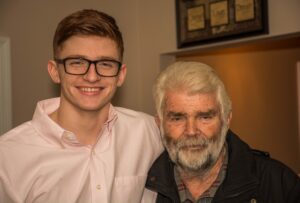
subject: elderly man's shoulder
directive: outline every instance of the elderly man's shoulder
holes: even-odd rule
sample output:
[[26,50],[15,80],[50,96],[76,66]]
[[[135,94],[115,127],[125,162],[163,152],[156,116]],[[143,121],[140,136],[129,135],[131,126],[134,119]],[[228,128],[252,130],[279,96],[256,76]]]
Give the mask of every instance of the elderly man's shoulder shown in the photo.
[[252,150],[252,153],[256,161],[256,166],[257,170],[263,172],[261,173],[270,177],[270,179],[284,178],[285,179],[293,179],[297,180],[297,178],[300,184],[300,180],[296,173],[289,167],[285,164],[277,159],[273,158],[272,157],[268,152],[266,152],[258,150]]

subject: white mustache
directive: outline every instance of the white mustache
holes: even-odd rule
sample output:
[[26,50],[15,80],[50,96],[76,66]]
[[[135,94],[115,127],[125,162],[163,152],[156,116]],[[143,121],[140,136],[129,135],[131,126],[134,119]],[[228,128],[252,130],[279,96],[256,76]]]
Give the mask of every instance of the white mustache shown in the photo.
[[199,136],[200,137],[185,137],[181,139],[176,141],[176,143],[174,143],[178,149],[185,148],[194,147],[198,147],[205,148],[209,145],[211,141],[210,140]]

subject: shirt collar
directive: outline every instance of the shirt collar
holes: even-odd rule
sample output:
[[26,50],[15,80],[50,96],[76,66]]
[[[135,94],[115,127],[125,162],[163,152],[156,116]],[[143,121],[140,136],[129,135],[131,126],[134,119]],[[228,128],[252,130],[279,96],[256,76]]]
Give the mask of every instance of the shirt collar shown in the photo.
[[[76,147],[82,146],[78,141],[74,133],[64,129],[55,122],[48,115],[52,113],[59,108],[60,101],[60,97],[54,98],[45,100],[38,102],[32,120],[33,126],[40,135],[49,142],[61,147],[65,148]],[[100,134],[105,130],[111,132],[114,124],[117,119],[117,114],[115,109],[111,104],[109,108],[109,113],[107,121],[104,123],[103,128]]]

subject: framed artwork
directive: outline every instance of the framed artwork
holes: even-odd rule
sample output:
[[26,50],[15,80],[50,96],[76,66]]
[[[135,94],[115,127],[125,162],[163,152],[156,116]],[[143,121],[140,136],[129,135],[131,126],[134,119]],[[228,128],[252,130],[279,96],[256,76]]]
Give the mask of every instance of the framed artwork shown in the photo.
[[179,48],[202,44],[221,40],[232,39],[234,38],[260,34],[264,34],[268,32],[267,9],[267,0],[176,0],[176,11],[177,33],[177,47]]

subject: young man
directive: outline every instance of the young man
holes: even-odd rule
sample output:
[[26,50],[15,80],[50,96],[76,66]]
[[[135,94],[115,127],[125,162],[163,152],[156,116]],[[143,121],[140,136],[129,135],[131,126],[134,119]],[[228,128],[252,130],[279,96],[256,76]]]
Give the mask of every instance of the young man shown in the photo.
[[125,202],[136,203],[140,202],[148,170],[156,158],[162,151],[158,129],[153,118],[143,113],[111,106],[111,100],[116,90],[124,81],[126,74],[126,66],[122,64],[123,50],[123,39],[114,19],[106,14],[95,10],[81,10],[68,16],[59,23],[53,40],[54,60],[48,61],[48,71],[53,81],[61,85],[61,93],[60,98],[49,99],[38,103],[32,120],[17,127],[4,135],[0,139],[0,203],[86,203],[90,202],[113,203]]
[[206,203],[210,202],[235,203],[251,202],[276,203],[293,203],[300,202],[300,180],[298,176],[283,164],[270,158],[267,153],[253,150],[234,133],[228,130],[231,118],[231,102],[222,82],[211,68],[205,64],[194,62],[176,62],[161,73],[156,82],[154,89],[156,108],[166,151],[156,160],[150,171],[146,186],[148,187],[144,194],[144,202],[169,203]]

